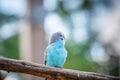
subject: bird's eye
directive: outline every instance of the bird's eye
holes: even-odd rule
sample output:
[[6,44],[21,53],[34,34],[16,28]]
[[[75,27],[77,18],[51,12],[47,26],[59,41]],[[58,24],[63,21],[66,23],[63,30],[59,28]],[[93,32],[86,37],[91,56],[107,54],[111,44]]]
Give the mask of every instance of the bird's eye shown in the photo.
[[59,36],[62,37],[62,35]]

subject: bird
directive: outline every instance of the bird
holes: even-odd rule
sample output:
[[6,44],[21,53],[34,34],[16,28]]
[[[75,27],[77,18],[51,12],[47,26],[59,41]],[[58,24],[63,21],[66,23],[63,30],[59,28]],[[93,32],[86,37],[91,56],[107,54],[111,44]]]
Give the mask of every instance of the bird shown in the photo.
[[[48,46],[47,47],[44,53],[45,59],[45,65],[48,67],[62,68],[64,63],[65,63],[67,56],[67,51],[64,46],[65,44],[65,37],[63,33],[61,32],[56,32],[54,33],[53,33],[49,40]],[[47,78],[44,80],[49,80]]]
[[49,42],[44,54],[45,58],[45,66],[49,67],[62,68],[66,60],[67,56],[67,50],[65,48],[65,37],[63,33],[61,32],[57,32],[53,33],[49,40]]

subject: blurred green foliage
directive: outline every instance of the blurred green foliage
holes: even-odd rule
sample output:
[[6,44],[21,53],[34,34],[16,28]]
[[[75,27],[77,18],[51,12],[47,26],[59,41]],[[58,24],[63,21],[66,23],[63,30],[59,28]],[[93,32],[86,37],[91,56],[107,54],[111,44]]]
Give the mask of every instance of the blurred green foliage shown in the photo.
[[73,41],[71,41],[67,43],[66,46],[68,52],[68,56],[66,62],[64,66],[66,68],[79,70],[84,71],[92,71],[96,72],[100,66],[98,66],[100,65],[92,61],[89,55],[88,45],[83,45],[77,44]]
[[[73,34],[74,26],[72,22],[70,16],[71,18],[71,14],[76,12],[79,11],[84,11],[87,15],[87,25],[86,25],[89,37],[89,38],[85,45],[77,43],[73,40],[72,39],[70,40],[69,41],[66,45],[66,46],[68,53],[68,57],[66,62],[64,66],[64,68],[74,69],[84,71],[90,71],[99,72],[111,75],[118,76],[119,76],[119,65],[113,66],[113,63],[119,64],[118,59],[120,57],[111,57],[109,61],[108,60],[106,65],[102,65],[105,63],[99,63],[95,62],[91,59],[90,52],[89,52],[91,48],[92,44],[93,44],[98,41],[97,38],[97,34],[98,32],[93,30],[91,27],[92,26],[91,23],[92,19],[95,15],[94,13],[94,9],[98,7],[98,5],[99,5],[103,6],[106,10],[110,9],[113,5],[113,4],[112,0],[83,0],[82,4],[77,8],[75,9],[69,10],[71,9],[66,9],[64,5],[69,5],[66,3],[63,2],[65,1],[59,1],[58,6],[59,4],[59,8],[56,10],[55,10],[63,19],[64,20],[69,21],[66,23],[70,24],[68,29],[69,29],[71,33],[69,34]],[[108,53],[105,54],[108,54],[109,52],[109,49],[108,51],[106,47],[105,49]],[[105,45],[104,42],[103,44]]]
[[18,43],[19,39],[18,41],[18,35],[17,35],[10,37],[10,38],[5,40],[1,42],[0,49],[0,55],[5,57],[10,58],[19,59],[19,41]]
[[[18,38],[18,34],[15,35],[7,39],[3,39],[0,35],[0,56],[6,57],[10,58],[19,59],[19,47]],[[6,13],[0,12],[0,29],[4,27],[3,25],[7,23],[10,23],[15,22],[19,20],[18,16],[14,15],[4,14]],[[0,33],[1,35],[1,31]]]
[[20,19],[19,18],[17,15],[11,15],[1,12],[0,13],[0,27],[3,27],[1,26],[7,23],[14,22]]

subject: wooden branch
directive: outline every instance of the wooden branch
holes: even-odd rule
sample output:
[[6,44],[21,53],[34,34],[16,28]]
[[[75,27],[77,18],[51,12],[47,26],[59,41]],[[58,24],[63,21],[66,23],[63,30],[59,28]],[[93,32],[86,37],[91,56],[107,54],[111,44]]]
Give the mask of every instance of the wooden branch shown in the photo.
[[9,72],[18,72],[32,75],[40,77],[47,78],[54,80],[120,80],[120,77],[116,77],[105,75],[100,74],[91,72],[85,72],[72,70],[66,69],[61,69],[49,67],[46,67],[46,66],[35,63],[32,63],[19,60],[16,60],[4,58],[0,58],[0,70],[5,70]]

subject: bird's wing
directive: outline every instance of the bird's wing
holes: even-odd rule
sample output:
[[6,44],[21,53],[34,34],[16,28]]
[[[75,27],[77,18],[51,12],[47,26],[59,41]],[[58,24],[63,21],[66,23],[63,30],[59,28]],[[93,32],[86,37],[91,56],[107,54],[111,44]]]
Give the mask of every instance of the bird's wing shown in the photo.
[[46,49],[44,53],[44,62],[46,66],[47,60],[48,55],[50,55],[50,53],[54,53],[50,51],[53,51],[54,47],[51,45],[49,45]]
[[46,66],[47,59],[46,61],[47,55],[47,48],[44,53],[44,63]]
[[45,49],[44,56],[44,62],[45,66],[47,62],[47,57],[49,53],[49,49],[51,48],[50,45]]

